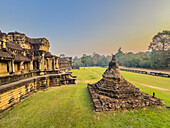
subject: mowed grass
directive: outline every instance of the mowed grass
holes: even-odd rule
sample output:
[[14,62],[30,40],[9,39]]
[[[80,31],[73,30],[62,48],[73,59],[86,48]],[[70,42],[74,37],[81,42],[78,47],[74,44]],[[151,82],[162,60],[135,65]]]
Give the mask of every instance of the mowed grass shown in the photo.
[[128,72],[121,72],[124,77],[129,81],[138,87],[143,91],[147,93],[151,94],[155,92],[157,97],[163,99],[165,106],[145,108],[127,111],[120,111],[116,112],[112,111],[106,112],[96,113],[90,98],[89,93],[87,89],[87,83],[92,83],[96,82],[101,79],[101,76],[105,69],[106,68],[93,67],[89,68],[84,69],[82,68],[79,70],[73,70],[73,75],[77,75],[78,82],[77,85],[65,85],[57,87],[53,87],[49,88],[45,91],[40,91],[26,99],[22,102],[11,108],[0,115],[0,128],[45,128],[49,127],[62,128],[69,128],[73,127],[80,128],[117,128],[121,127],[126,128],[135,127],[133,128],[140,127],[155,128],[159,127],[170,128],[170,109],[166,108],[170,105],[170,91],[165,91],[144,86],[141,84],[145,84],[166,89],[170,90],[170,79],[161,77],[147,75]]

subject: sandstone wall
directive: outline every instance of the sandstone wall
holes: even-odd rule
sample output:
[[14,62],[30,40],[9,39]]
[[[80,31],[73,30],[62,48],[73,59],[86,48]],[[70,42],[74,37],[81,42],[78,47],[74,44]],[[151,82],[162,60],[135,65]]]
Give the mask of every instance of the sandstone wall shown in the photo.
[[2,112],[12,106],[19,102],[20,102],[27,97],[41,89],[43,89],[47,88],[51,86],[58,86],[64,84],[75,84],[75,79],[71,78],[70,75],[72,74],[51,74],[47,75],[34,77],[32,77],[28,79],[23,80],[20,82],[14,82],[11,84],[5,84],[6,87],[2,88],[4,87],[0,86],[0,112]]
[[20,74],[21,72],[20,66],[20,62],[15,62],[14,65],[15,70],[15,74]]
[[0,75],[3,75],[8,74],[7,66],[7,62],[3,61],[5,62],[0,62]]
[[25,62],[24,65],[24,73],[30,72],[29,71],[29,66],[30,66],[29,62]]

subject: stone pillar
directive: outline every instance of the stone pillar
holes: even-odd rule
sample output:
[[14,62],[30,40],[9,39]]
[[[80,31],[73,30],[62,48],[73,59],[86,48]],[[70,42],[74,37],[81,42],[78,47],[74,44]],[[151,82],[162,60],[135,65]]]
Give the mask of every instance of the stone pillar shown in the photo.
[[55,70],[55,57],[53,57],[52,60],[52,69]]
[[49,58],[47,58],[47,69],[48,71],[50,66],[49,65]]
[[6,42],[4,41],[2,41],[2,48],[6,49]]
[[21,73],[24,73],[24,61],[21,61],[20,65]]
[[15,73],[14,60],[15,59],[12,59],[11,64],[12,73]]
[[12,73],[12,61],[8,61],[8,65],[9,73]]
[[42,69],[42,60],[40,60],[39,67],[40,72]]
[[41,68],[41,69],[39,70],[44,71],[45,67],[45,62],[44,64],[45,58],[44,60],[45,53],[42,53],[41,64],[40,62]]
[[32,71],[33,69],[33,61],[30,61],[30,63],[29,70]]
[[56,60],[56,68],[59,69],[59,63],[58,65],[59,59],[58,57]]
[[49,70],[52,70],[52,58],[49,58],[48,65],[49,63]]

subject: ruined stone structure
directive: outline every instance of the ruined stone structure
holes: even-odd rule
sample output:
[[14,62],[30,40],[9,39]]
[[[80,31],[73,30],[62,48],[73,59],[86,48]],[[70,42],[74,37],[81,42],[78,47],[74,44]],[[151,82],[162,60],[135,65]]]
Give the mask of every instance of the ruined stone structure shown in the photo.
[[72,64],[73,62],[72,57],[66,57],[62,58],[59,58],[59,64],[58,62],[60,70],[67,70],[65,69],[70,70],[72,69]]
[[7,34],[0,31],[0,112],[15,104],[31,94],[42,88],[46,88],[50,86],[55,86],[65,84],[75,84],[76,77],[71,75],[73,73],[68,72],[72,67],[72,57],[61,58],[57,56],[53,55],[49,52],[50,42],[45,38],[30,38],[23,34],[16,32],[12,32]]
[[94,84],[88,84],[88,86],[87,86],[91,96],[95,109],[96,112],[107,111],[112,110],[131,109],[145,107],[145,106],[160,105],[162,104],[162,100],[159,99],[153,96],[151,96],[143,92],[142,92],[132,84],[125,80],[121,74],[120,73],[119,66],[114,55],[113,54],[111,62],[109,63],[109,67],[104,73],[102,76],[103,77],[101,80]]

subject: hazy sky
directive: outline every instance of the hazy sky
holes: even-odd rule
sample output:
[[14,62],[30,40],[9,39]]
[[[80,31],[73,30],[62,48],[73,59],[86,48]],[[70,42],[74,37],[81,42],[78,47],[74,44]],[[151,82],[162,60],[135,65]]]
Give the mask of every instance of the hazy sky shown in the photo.
[[93,51],[98,53],[107,55],[108,54],[115,53],[119,47],[122,47],[122,50],[126,52],[131,51],[135,52],[140,51],[146,51],[151,40],[154,35],[163,30],[170,30],[170,0],[57,0],[0,0],[0,30],[7,33],[12,31],[16,31],[24,33],[30,37],[45,37],[49,40],[51,45],[50,49],[53,54],[59,55],[63,53],[68,56],[72,56],[86,54],[92,54]]

